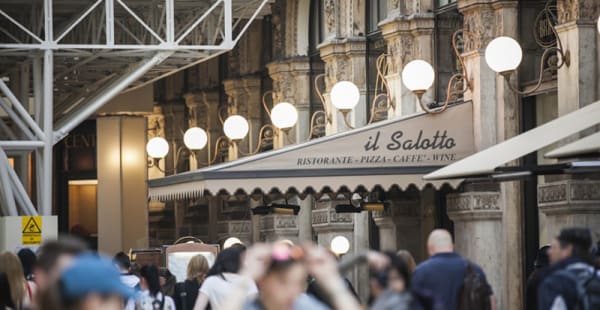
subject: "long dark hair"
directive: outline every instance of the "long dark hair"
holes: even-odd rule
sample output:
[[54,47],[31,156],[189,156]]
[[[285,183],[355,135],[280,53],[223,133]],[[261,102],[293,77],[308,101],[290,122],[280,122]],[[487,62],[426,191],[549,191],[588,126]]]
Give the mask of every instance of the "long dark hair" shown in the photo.
[[33,269],[36,264],[37,259],[35,254],[31,249],[27,248],[23,248],[17,254],[20,260],[23,267],[24,277],[29,280],[31,280],[33,275]]
[[245,252],[245,247],[241,246],[233,246],[220,252],[217,257],[213,265],[207,273],[207,277],[209,276],[218,275],[224,278],[222,273],[236,273],[239,271],[241,262],[241,255]]
[[4,310],[5,307],[14,308],[15,306],[12,299],[10,285],[8,278],[6,273],[2,272],[0,272],[0,308]]
[[140,272],[140,276],[145,279],[149,289],[151,296],[156,297],[161,290],[159,278],[159,271],[157,267],[153,264],[148,264],[150,265],[145,265],[141,268]]

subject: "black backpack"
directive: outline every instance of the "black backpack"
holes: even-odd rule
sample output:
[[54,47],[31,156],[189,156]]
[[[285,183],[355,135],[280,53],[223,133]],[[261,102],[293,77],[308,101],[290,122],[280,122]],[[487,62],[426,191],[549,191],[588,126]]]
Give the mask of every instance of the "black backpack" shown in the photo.
[[568,266],[566,269],[558,271],[557,273],[570,279],[576,284],[577,292],[577,299],[576,310],[585,310],[600,309],[600,271],[596,268],[584,263],[575,263]]
[[491,304],[490,299],[491,293],[490,288],[483,275],[478,272],[473,262],[467,261],[463,283],[459,296],[458,303],[459,301],[458,309],[465,310],[487,310],[491,309]]

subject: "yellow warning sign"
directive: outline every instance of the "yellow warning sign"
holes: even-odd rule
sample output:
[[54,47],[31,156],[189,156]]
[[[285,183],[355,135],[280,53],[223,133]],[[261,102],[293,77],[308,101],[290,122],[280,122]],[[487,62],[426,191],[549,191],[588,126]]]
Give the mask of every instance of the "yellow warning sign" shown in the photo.
[[22,245],[36,245],[41,244],[42,238],[42,216],[22,216]]

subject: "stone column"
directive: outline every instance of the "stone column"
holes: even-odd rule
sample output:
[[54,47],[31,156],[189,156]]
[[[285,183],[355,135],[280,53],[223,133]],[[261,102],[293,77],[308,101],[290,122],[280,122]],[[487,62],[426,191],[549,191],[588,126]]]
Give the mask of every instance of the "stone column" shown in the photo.
[[261,85],[260,77],[252,76],[242,78],[244,88],[246,101],[243,103],[245,107],[241,107],[242,102],[238,102],[238,111],[246,111],[246,115],[241,115],[247,118],[249,125],[249,131],[247,140],[248,142],[248,150],[251,152],[255,151],[258,146],[259,148],[260,132],[263,123],[262,121],[263,109],[261,101],[262,100]]
[[[498,309],[507,309],[506,302],[502,297],[506,295],[504,283],[506,283],[505,272],[500,266],[504,266],[502,262],[503,252],[503,226],[502,222],[503,210],[502,198],[496,184],[491,184],[488,189],[480,188],[475,191],[467,191],[463,193],[449,195],[447,199],[447,210],[449,218],[454,222],[455,251],[480,265],[486,274],[488,281],[491,285],[498,300]],[[513,250],[510,255],[514,258],[522,254]]]
[[[230,79],[223,82],[225,92],[228,98],[228,115],[234,115],[238,114],[242,116],[246,117],[247,110],[246,112],[247,105],[244,104],[246,100],[246,94],[243,83],[242,79]],[[238,147],[244,152],[248,152],[248,140],[247,138],[239,142],[238,140],[238,145],[230,144],[229,149],[229,161],[232,161],[238,158]]]
[[[397,0],[388,15],[388,18],[380,23],[382,34],[387,43],[390,65],[390,70],[385,79],[388,81],[391,98],[397,107],[387,115],[389,119],[404,115],[409,115],[421,110],[420,106],[415,95],[403,85],[401,75],[404,65],[413,60],[419,59],[424,60],[434,65],[433,41],[434,17],[432,13],[420,13],[407,16],[405,12],[398,9],[399,4]],[[423,95],[422,100],[427,103],[434,101],[434,86]]]
[[[185,101],[189,114],[188,128],[198,127],[207,131],[207,118],[205,117],[208,111],[207,105],[204,101],[204,96],[200,91],[195,93],[189,93],[184,95]],[[189,156],[190,170],[195,170],[201,167],[200,163],[204,163],[208,162],[208,154],[206,151],[208,148],[208,144],[204,149],[196,151]]]
[[145,184],[148,174],[145,148],[146,140],[146,118],[139,116],[111,116],[97,118],[98,184],[97,188],[98,232],[98,250],[107,253],[115,253],[121,251],[127,251],[131,248],[142,248],[148,246],[148,213],[147,190]]
[[298,121],[296,126],[290,130],[287,138],[284,133],[280,131],[277,136],[275,148],[279,148],[289,144],[297,143],[301,143],[307,140],[310,129],[310,93],[312,81],[310,79],[310,63],[308,57],[299,57],[272,63],[267,66],[269,74],[273,81],[273,105],[282,102],[288,102],[294,105],[298,112]]
[[[597,32],[596,23],[600,10],[600,2],[592,0],[557,0],[559,24],[556,28],[564,49],[570,53],[570,66],[564,66],[558,70],[558,108],[559,116],[565,115],[582,107],[598,100],[600,96],[597,91],[600,85],[600,79],[597,73],[600,66],[600,57],[597,52],[597,47],[600,43],[600,38]],[[563,228],[571,226],[585,226],[591,228],[595,242],[600,239],[600,214],[598,206],[600,199],[600,176],[596,174],[580,175],[546,176],[543,183],[538,186],[538,202],[540,210],[546,217],[546,225],[540,228],[540,244],[549,243]]]
[[325,63],[325,81],[326,91],[324,95],[326,101],[327,109],[331,117],[332,123],[327,125],[326,132],[328,135],[333,133],[346,131],[350,129],[345,123],[343,115],[336,110],[330,100],[329,93],[337,81],[351,81],[359,88],[360,94],[360,101],[348,117],[350,125],[354,127],[360,127],[365,125],[367,121],[366,116],[367,105],[366,100],[367,85],[366,84],[366,41],[364,37],[353,37],[349,38],[329,41],[324,43],[319,47],[320,51],[321,57]]
[[165,158],[165,170],[167,175],[182,172],[188,169],[185,164],[186,159],[179,151],[180,148],[185,148],[183,141],[183,131],[187,129],[185,115],[186,107],[184,101],[177,99],[179,100],[172,100],[162,105],[162,110],[165,116],[165,129],[164,127],[165,138],[169,144],[169,152]]
[[222,221],[218,222],[218,234],[219,240],[223,241],[230,237],[236,237],[240,239],[242,243],[247,245],[252,244],[252,224],[251,220],[231,220],[227,221]]
[[[474,133],[476,150],[481,150],[498,143],[519,133],[520,113],[518,96],[508,88],[504,79],[489,68],[485,60],[484,52],[487,45],[494,37],[503,35],[518,38],[518,17],[518,1],[474,0],[458,0],[458,7],[464,18],[464,57],[466,69],[472,82],[472,90],[465,93],[464,100],[472,100],[474,109]],[[523,289],[522,260],[523,247],[521,239],[522,229],[521,210],[522,206],[520,186],[519,182],[507,182],[491,188],[469,187],[463,194],[474,203],[472,210],[480,210],[483,202],[490,199],[498,201],[501,218],[484,216],[484,220],[480,220],[476,211],[471,217],[455,217],[455,235],[458,242],[474,241],[458,247],[466,256],[477,261],[490,276],[493,287],[498,299],[499,308],[522,309],[523,298],[522,293]],[[499,239],[489,239],[491,233],[501,235]],[[482,238],[479,244],[471,237]],[[512,80],[516,84],[519,77],[514,76]],[[487,230],[495,225],[497,230]],[[487,253],[495,253],[498,249],[502,250],[495,255]],[[459,248],[468,244],[467,248]],[[478,257],[484,253],[486,257]]]
[[[224,135],[222,125],[219,119],[219,108],[220,110],[219,101],[220,97],[219,90],[211,90],[209,91],[203,91],[202,93],[203,101],[206,106],[206,114],[204,114],[203,119],[206,123],[206,130],[209,137],[206,154],[207,158],[206,164],[215,157],[215,152],[220,152],[220,148],[215,144],[218,138]],[[199,158],[203,158],[202,156]]]
[[[147,116],[147,131],[148,129],[147,141],[154,137],[165,137],[165,119],[161,105],[153,105],[153,113]],[[148,179],[161,178],[165,176],[165,160],[160,160],[158,163],[158,167],[154,165],[149,165],[153,163],[151,162],[149,163],[148,174]],[[152,160],[148,155],[148,161]]]
[[556,28],[565,50],[570,52],[570,66],[564,66],[558,70],[558,104],[559,117],[598,100],[600,96],[596,90],[600,87],[600,78],[597,73],[600,66],[600,58],[597,52],[597,47],[600,41],[596,24],[600,11],[600,2],[593,0],[557,0],[559,24]]

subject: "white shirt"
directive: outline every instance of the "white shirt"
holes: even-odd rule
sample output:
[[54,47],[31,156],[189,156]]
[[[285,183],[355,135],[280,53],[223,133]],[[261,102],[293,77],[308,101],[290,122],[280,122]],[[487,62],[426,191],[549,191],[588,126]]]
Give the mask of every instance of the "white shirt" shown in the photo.
[[[153,301],[161,301],[163,297],[163,294],[159,292],[155,298],[151,296],[149,290],[144,290],[140,293],[136,309],[147,310],[153,310]],[[164,296],[164,302],[163,306],[161,310],[176,310],[174,302],[172,298],[168,296]]]
[[[250,280],[237,274],[229,273],[224,273],[222,278],[220,275],[211,276],[205,279],[199,291],[208,297],[212,309],[221,309],[224,302],[230,295],[235,285],[241,281]],[[251,283],[246,294],[247,298],[250,300],[258,294],[258,290],[254,282],[250,281]]]

